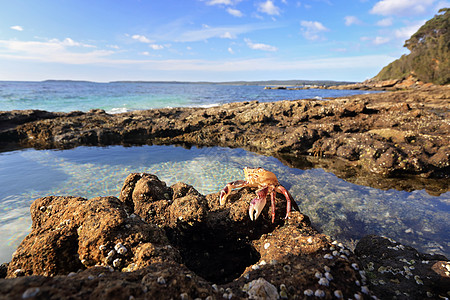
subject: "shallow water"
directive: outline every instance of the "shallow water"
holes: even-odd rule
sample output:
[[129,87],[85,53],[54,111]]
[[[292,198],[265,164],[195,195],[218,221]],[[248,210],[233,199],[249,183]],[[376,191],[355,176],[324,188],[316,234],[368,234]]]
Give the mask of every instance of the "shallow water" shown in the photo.
[[134,172],[145,172],[155,174],[169,185],[181,181],[192,185],[203,194],[219,192],[228,182],[243,178],[243,167],[263,167],[274,172],[282,184],[291,192],[302,212],[310,217],[314,226],[323,232],[350,245],[363,236],[371,233],[388,236],[402,243],[413,246],[423,252],[444,254],[450,257],[450,234],[448,224],[450,217],[450,191],[437,197],[431,196],[424,191],[405,192],[393,190],[386,191],[350,183],[320,169],[299,170],[285,166],[277,159],[256,154],[240,149],[233,149],[216,147],[187,149],[173,146],[152,146],[132,147],[113,146],[109,147],[80,147],[68,150],[39,150],[29,149],[0,153],[0,262],[10,261],[12,253],[30,230],[31,222],[29,208],[32,201],[40,197],[52,195],[78,196],[89,198],[100,196],[118,196],[123,182],[128,174]]
[[365,93],[370,93],[366,91],[310,89],[306,90],[266,90],[261,86],[202,84],[176,83],[123,83],[119,82],[109,83],[81,82],[10,82],[0,81],[0,111],[13,110],[36,109],[58,112],[66,112],[78,110],[85,111],[92,109],[103,109],[109,113],[117,113],[136,110],[171,107],[207,107],[232,102],[252,101],[257,100],[261,102],[315,98],[321,99]]

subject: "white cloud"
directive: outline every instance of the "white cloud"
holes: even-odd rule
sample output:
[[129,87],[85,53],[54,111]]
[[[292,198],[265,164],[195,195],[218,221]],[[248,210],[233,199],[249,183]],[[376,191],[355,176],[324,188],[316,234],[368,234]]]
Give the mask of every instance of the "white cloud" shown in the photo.
[[131,36],[131,38],[140,42],[145,43],[151,43],[155,42],[142,35],[140,35],[136,34],[136,35]]
[[381,45],[387,43],[391,40],[389,37],[384,37],[378,36],[374,38],[372,42],[373,42],[374,45]]
[[228,51],[230,54],[234,54],[235,53],[233,49],[230,47],[229,46]]
[[250,40],[249,39],[245,39],[245,43],[246,42],[248,47],[254,50],[260,50],[265,51],[274,52],[278,50],[278,48],[267,44],[259,43],[254,43]]
[[[353,75],[355,71],[367,73],[368,68],[376,72],[382,67],[397,58],[385,55],[354,56],[317,59],[306,57],[302,59],[294,59],[290,58],[284,59],[272,57],[249,59],[232,59],[228,57],[218,60],[192,59],[149,59],[150,55],[134,59],[121,59],[114,56],[114,51],[95,50],[86,52],[87,48],[82,48],[85,52],[81,53],[72,52],[78,48],[64,46],[59,43],[9,40],[0,40],[0,59],[16,62],[23,62],[31,67],[29,74],[36,74],[37,80],[41,80],[42,73],[36,73],[38,69],[41,72],[48,69],[46,64],[40,65],[40,69],[35,68],[36,64],[27,64],[29,62],[59,63],[63,65],[84,65],[91,70],[95,71],[97,67],[119,68],[120,72],[111,72],[91,80],[116,80],[121,78],[111,77],[117,74],[124,75],[124,70],[137,75],[141,80],[140,76],[144,76],[151,70],[157,79],[166,74],[171,78],[180,78],[183,71],[192,80],[193,76],[212,79],[213,74],[223,76],[234,76],[240,72],[248,72],[255,74],[270,72],[283,72],[291,71],[297,74],[303,70],[307,75],[317,71],[325,77],[329,77],[332,70],[342,75],[342,70],[350,71]],[[144,71],[144,73],[137,73],[137,71]],[[68,67],[66,72],[71,72]],[[45,73],[48,77],[50,73]]]
[[66,38],[62,41],[61,41],[57,39],[52,39],[48,41],[51,43],[60,44],[64,46],[73,47],[81,47],[92,48],[96,48],[96,46],[91,45],[78,42],[77,42],[70,38]]
[[4,57],[10,59],[16,59],[28,61],[32,60],[35,61],[71,64],[86,64],[97,63],[105,60],[105,58],[115,53],[113,50],[96,50],[86,51],[86,48],[92,48],[93,46],[83,44],[75,42],[68,38],[63,41],[59,41],[58,39],[53,39],[45,42],[37,41],[0,40],[0,57]]
[[234,36],[229,32],[228,31],[224,33],[219,37],[224,38],[232,39],[236,37]]
[[22,26],[16,25],[14,26],[12,26],[9,28],[17,31],[23,31],[24,30]]
[[275,15],[280,15],[280,11],[279,7],[275,6],[273,2],[274,1],[268,0],[267,1],[260,3],[259,3],[257,8],[259,12],[266,13],[266,14],[274,16]]
[[156,44],[153,44],[149,45],[150,48],[154,50],[161,50],[165,47],[164,46]]
[[317,21],[304,21],[304,20],[300,22],[302,29],[301,29],[303,36],[307,39],[312,40],[316,40],[320,38],[320,33],[323,32],[329,31],[329,29],[327,28],[321,23]]
[[406,26],[395,30],[395,37],[400,39],[405,40],[409,39],[409,38],[427,21],[423,20],[409,26]]
[[240,1],[226,0],[210,0],[205,2],[209,5],[232,5]]
[[279,25],[269,24],[244,24],[240,25],[233,26],[213,27],[204,27],[200,29],[196,30],[181,31],[177,31],[167,34],[159,36],[159,39],[164,39],[179,42],[189,42],[202,41],[207,40],[211,38],[236,38],[239,34],[276,27]]
[[374,5],[370,12],[373,14],[377,14],[386,16],[391,15],[400,15],[398,16],[419,14],[426,12],[431,6],[435,0],[381,0]]
[[385,18],[381,20],[380,20],[375,24],[382,27],[388,27],[392,25],[393,23],[393,19],[391,18]]
[[362,23],[361,19],[360,21],[356,16],[346,16],[345,18],[344,16],[345,24],[346,26],[355,25],[361,25]]
[[242,17],[243,15],[243,14],[240,10],[231,8],[227,8],[227,12],[232,15],[236,17]]

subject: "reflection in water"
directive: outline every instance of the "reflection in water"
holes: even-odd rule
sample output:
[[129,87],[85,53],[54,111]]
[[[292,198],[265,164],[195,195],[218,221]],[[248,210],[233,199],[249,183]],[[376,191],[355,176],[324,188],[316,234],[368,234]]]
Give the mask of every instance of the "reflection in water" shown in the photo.
[[230,181],[244,178],[242,167],[263,167],[275,173],[282,184],[289,190],[296,200],[302,212],[309,216],[317,229],[351,246],[358,239],[367,234],[384,235],[428,253],[450,254],[450,235],[447,223],[450,218],[450,192],[443,193],[439,197],[433,196],[422,190],[410,192],[393,190],[383,190],[350,183],[322,169],[313,169],[309,166],[304,170],[288,167],[275,158],[258,155],[239,149],[232,149],[216,147],[187,149],[171,146],[154,146],[130,147],[113,146],[104,148],[96,147],[81,147],[69,150],[35,150],[31,149],[0,153],[0,262],[9,261],[12,253],[28,232],[31,224],[29,206],[34,199],[50,195],[66,195],[90,198],[101,196],[118,195],[124,180],[130,172],[143,172],[155,174],[169,185],[182,181],[194,186],[199,192],[205,194],[218,192]]

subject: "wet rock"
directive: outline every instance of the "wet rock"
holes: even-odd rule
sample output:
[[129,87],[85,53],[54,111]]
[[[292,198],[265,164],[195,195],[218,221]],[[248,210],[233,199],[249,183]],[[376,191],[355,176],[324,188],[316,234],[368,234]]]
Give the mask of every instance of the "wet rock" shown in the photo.
[[448,294],[450,285],[450,263],[443,255],[430,255],[417,252],[414,248],[400,244],[388,238],[370,235],[360,240],[357,245],[355,251],[361,261],[361,267],[365,270],[365,277],[369,279],[368,286],[380,299],[443,299],[449,296]]
[[[286,205],[283,195],[277,195],[275,224],[271,222],[270,206],[265,207],[257,221],[250,221],[248,214],[249,203],[255,196],[255,189],[247,188],[231,192],[227,205],[220,207],[218,203],[219,193],[203,196],[191,186],[181,183],[168,187],[153,174],[130,174],[125,181],[120,200],[114,197],[100,197],[89,200],[75,197],[46,197],[35,200],[31,207],[33,225],[31,233],[22,242],[8,266],[7,279],[0,279],[0,295],[11,299],[24,297],[69,299],[82,299],[87,297],[118,299],[134,299],[189,298],[220,298],[227,293],[227,298],[271,297],[292,298],[302,298],[309,289],[331,299],[337,290],[347,298],[357,294],[368,299],[372,295],[369,289],[354,283],[359,282],[364,286],[364,278],[354,266],[358,261],[351,251],[336,243],[331,243],[328,237],[311,228],[309,218],[296,211],[292,211],[290,219],[284,220]],[[164,203],[150,216],[143,208],[159,202]],[[318,279],[317,273],[325,274]]]
[[[449,170],[448,148],[449,143],[449,86],[424,86],[417,89],[376,94],[359,95],[328,100],[303,100],[266,103],[250,102],[232,103],[210,108],[184,108],[158,109],[110,115],[101,110],[93,110],[89,112],[55,113],[36,111],[26,111],[0,112],[0,148],[19,147],[54,148],[68,148],[84,145],[94,146],[120,144],[127,145],[158,144],[184,144],[188,145],[240,147],[263,154],[272,156],[289,155],[299,158],[307,154],[330,158],[340,158],[349,161],[354,169],[385,177],[399,177],[407,175],[418,175],[429,178],[448,178]],[[340,162],[328,162],[338,169]],[[377,183],[374,178],[368,185]]]

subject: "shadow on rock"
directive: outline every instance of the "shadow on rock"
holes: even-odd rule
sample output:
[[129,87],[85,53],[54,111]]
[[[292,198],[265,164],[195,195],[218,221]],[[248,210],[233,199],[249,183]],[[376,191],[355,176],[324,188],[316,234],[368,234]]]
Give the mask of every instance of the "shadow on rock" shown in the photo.
[[0,298],[47,299],[51,298],[66,299],[104,298],[113,299],[244,299],[301,299],[313,296],[326,299],[341,298],[369,299],[383,290],[373,294],[368,274],[359,267],[358,257],[340,243],[334,242],[310,226],[309,217],[293,210],[289,219],[283,219],[286,206],[283,195],[276,196],[276,219],[272,224],[270,208],[267,204],[257,221],[251,221],[248,214],[249,203],[255,196],[254,189],[246,188],[231,192],[227,205],[219,207],[219,193],[203,195],[190,186],[180,182],[169,187],[154,175],[142,173],[132,173],[126,179],[119,197],[98,197],[90,200],[74,197],[46,197],[38,199],[31,205],[32,231],[19,246],[7,268],[7,279],[0,279]]

